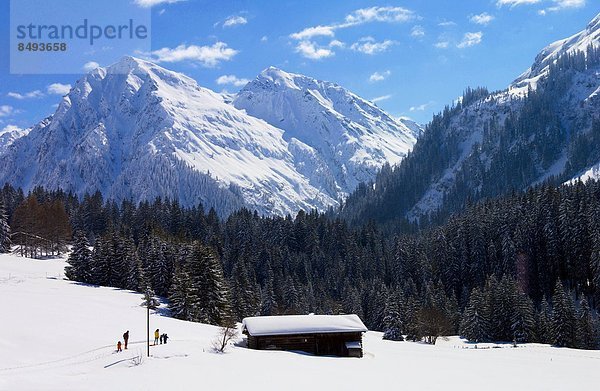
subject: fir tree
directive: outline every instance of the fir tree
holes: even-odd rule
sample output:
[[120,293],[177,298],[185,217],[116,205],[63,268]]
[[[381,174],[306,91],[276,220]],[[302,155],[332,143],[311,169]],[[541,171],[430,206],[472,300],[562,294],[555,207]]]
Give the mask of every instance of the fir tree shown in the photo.
[[231,318],[231,313],[229,291],[223,273],[221,265],[214,251],[196,242],[189,255],[187,262],[187,266],[191,284],[191,299],[193,303],[193,319],[200,322],[217,325],[221,325],[227,320]]
[[535,339],[535,322],[533,305],[530,299],[524,294],[518,291],[515,283],[514,298],[514,311],[511,320],[511,333],[512,331],[514,341],[523,343],[528,342],[533,342]]
[[486,300],[482,292],[478,288],[474,288],[471,294],[468,304],[463,313],[460,328],[460,335],[469,340],[476,343],[488,340],[490,333],[490,327],[488,317],[489,311]]
[[552,328],[552,341],[554,345],[564,347],[571,347],[575,346],[576,338],[576,326],[577,326],[574,306],[573,301],[568,293],[564,289],[560,280],[558,279],[553,297]]
[[265,286],[262,290],[261,297],[261,304],[260,315],[265,316],[275,315],[279,312],[277,311],[278,305],[274,293],[272,272],[269,268],[269,274]]
[[399,304],[399,298],[394,294],[390,294],[386,300],[385,315],[383,322],[383,329],[384,333],[383,335],[383,339],[397,341],[403,341],[404,339],[402,332],[403,327],[400,313]]
[[551,312],[545,295],[541,302],[539,311],[537,314],[537,323],[536,321],[537,337],[539,342],[548,344],[552,343],[552,333],[551,316]]
[[149,287],[147,287],[142,298],[142,302],[141,306],[149,308],[153,310],[157,309],[160,305],[160,304],[159,300],[155,297],[155,294],[153,290]]
[[174,274],[173,282],[171,292],[169,296],[169,308],[172,315],[176,318],[189,321],[194,320],[192,317],[193,308],[192,293],[192,288],[190,279],[183,267],[177,267]]
[[11,251],[12,242],[11,239],[11,230],[8,221],[5,208],[4,203],[0,197],[0,253],[7,253]]
[[591,312],[587,299],[584,296],[581,301],[579,310],[577,314],[578,315],[577,322],[577,347],[581,349],[596,349],[598,346],[598,340],[596,323]]
[[72,250],[67,260],[68,266],[65,267],[65,273],[66,277],[73,281],[77,281],[86,283],[90,283],[92,278],[92,256],[87,239],[82,231],[77,231],[75,234]]

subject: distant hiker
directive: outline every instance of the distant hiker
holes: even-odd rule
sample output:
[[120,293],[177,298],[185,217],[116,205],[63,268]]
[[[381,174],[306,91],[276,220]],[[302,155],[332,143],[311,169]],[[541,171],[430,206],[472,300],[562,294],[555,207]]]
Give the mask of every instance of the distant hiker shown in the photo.
[[164,344],[167,344],[167,341],[169,337],[168,336],[165,332],[163,335]]
[[117,352],[122,352],[122,347],[121,349],[122,344],[121,341],[118,341],[117,346]]
[[155,338],[154,345],[157,345],[159,342],[159,329],[156,329],[154,335]]
[[164,344],[163,343],[164,334],[161,334],[159,338],[160,342],[160,344]]
[[123,334],[124,344],[124,348],[126,351],[128,347],[129,331],[130,330],[128,330]]

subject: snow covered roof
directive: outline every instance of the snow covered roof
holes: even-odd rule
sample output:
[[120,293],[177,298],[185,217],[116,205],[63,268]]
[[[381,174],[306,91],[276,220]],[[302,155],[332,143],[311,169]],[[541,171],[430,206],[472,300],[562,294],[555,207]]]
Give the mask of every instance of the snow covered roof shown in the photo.
[[245,330],[252,336],[299,334],[333,333],[350,332],[366,332],[367,328],[357,315],[288,315],[284,316],[265,316],[244,318],[242,322]]

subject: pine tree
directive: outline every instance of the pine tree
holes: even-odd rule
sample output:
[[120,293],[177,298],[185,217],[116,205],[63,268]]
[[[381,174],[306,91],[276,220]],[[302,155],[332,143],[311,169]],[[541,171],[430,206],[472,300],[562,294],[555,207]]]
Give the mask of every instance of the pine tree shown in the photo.
[[383,320],[383,329],[384,333],[383,335],[383,339],[395,341],[404,341],[403,332],[403,328],[402,321],[399,308],[399,297],[394,294],[390,294],[386,301],[385,312],[385,316]]
[[460,326],[460,335],[470,341],[478,343],[489,339],[490,331],[489,319],[488,317],[489,311],[486,300],[483,294],[478,288],[474,288],[471,294],[468,304],[463,313]]
[[234,313],[238,319],[243,319],[244,317],[257,315],[258,311],[258,297],[250,281],[244,262],[240,261],[234,265],[232,273],[231,284],[232,308]]
[[511,333],[512,331],[514,341],[523,343],[527,342],[531,342],[535,340],[535,322],[533,305],[530,299],[524,294],[518,291],[515,283],[514,311],[511,320]]
[[0,253],[7,253],[11,251],[12,242],[11,239],[11,231],[10,227],[8,223],[8,219],[4,205],[4,202],[0,198]]
[[288,277],[285,284],[284,298],[285,312],[287,314],[297,314],[299,309],[299,300],[298,293],[295,286],[293,279],[290,277]]
[[545,343],[549,344],[552,343],[552,335],[551,314],[547,300],[545,295],[542,299],[539,311],[537,314],[537,322],[536,329],[537,338],[540,343]]
[[564,347],[575,347],[576,338],[575,334],[577,325],[575,311],[573,301],[568,293],[564,289],[560,280],[558,279],[553,297],[552,328],[552,341],[554,345]]
[[66,277],[73,281],[77,281],[87,283],[91,283],[92,273],[92,256],[87,239],[82,231],[77,231],[75,234],[72,250],[67,260],[68,266],[65,267],[65,273]]
[[138,256],[135,244],[132,238],[126,238],[123,242],[123,250],[124,262],[126,270],[125,284],[124,288],[135,291],[139,291],[144,286],[143,282],[141,262]]
[[579,310],[577,314],[578,315],[577,324],[577,347],[581,349],[595,349],[598,347],[598,343],[596,327],[596,323],[592,315],[587,299],[584,296],[581,301]]
[[169,308],[172,315],[176,318],[189,321],[194,320],[192,317],[193,308],[192,295],[191,297],[192,289],[190,279],[183,267],[177,267],[175,271],[170,295],[169,296]]
[[172,263],[171,258],[166,249],[166,243],[156,239],[150,243],[149,262],[149,275],[153,288],[158,295],[165,296],[168,294],[170,286],[172,269],[171,265]]
[[214,251],[196,242],[189,255],[187,262],[187,267],[191,282],[191,299],[193,303],[193,319],[200,322],[217,325],[221,325],[225,322],[231,320],[231,312],[229,292],[223,273],[221,265]]
[[263,316],[267,316],[276,315],[278,312],[278,305],[275,296],[274,292],[272,272],[269,267],[269,271],[265,286],[262,290],[261,297],[261,305],[260,314]]
[[141,306],[149,308],[153,310],[157,309],[160,305],[160,304],[159,300],[155,297],[155,294],[153,290],[149,287],[147,287],[142,298],[142,302]]
[[127,251],[125,247],[124,239],[115,231],[113,231],[108,243],[110,243],[108,255],[112,273],[109,285],[120,288],[127,288],[127,280],[129,268],[128,257]]

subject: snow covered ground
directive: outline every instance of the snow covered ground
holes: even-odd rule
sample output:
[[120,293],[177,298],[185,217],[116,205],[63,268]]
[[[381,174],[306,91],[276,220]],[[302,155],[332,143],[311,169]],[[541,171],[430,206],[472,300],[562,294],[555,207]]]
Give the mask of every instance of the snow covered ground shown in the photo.
[[[0,390],[170,390],[174,389],[267,390],[366,390],[389,389],[430,390],[504,390],[508,389],[551,390],[596,390],[600,381],[600,351],[583,351],[553,348],[542,345],[527,345],[515,349],[505,345],[479,344],[477,349],[455,337],[439,340],[436,346],[413,343],[381,341],[381,333],[367,332],[364,339],[365,355],[364,359],[348,358],[316,357],[299,353],[254,351],[234,346],[225,354],[211,353],[211,342],[217,331],[216,327],[180,321],[156,314],[151,315],[151,330],[158,328],[171,336],[168,345],[152,346],[150,358],[145,358],[140,365],[134,365],[132,357],[145,355],[146,311],[140,307],[141,295],[127,291],[87,286],[63,280],[64,260],[32,260],[10,255],[0,255],[0,295],[3,299],[0,320]],[[130,330],[130,350],[115,354],[115,344],[126,329]]]

